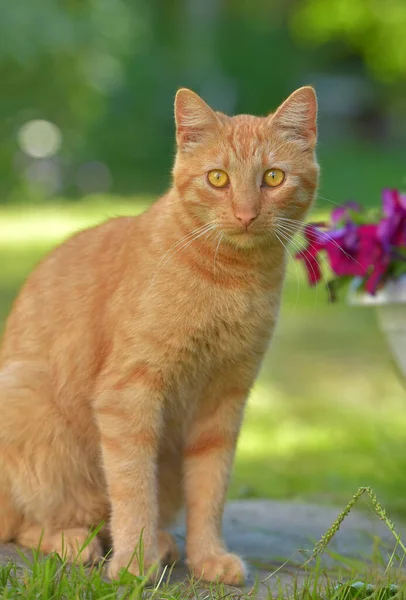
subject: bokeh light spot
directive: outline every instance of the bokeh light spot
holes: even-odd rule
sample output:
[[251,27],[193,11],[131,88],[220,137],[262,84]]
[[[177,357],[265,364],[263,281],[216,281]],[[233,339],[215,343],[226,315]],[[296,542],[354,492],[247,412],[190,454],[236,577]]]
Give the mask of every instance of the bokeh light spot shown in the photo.
[[56,154],[61,146],[62,140],[62,136],[58,127],[51,122],[44,120],[32,120],[24,124],[20,129],[18,133],[18,141],[21,149],[28,155],[37,158],[47,158]]

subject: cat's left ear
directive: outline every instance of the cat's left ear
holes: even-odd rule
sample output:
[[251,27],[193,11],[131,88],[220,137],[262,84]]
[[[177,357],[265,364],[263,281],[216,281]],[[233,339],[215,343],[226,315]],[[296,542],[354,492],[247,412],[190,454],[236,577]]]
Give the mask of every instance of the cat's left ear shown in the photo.
[[209,135],[215,130],[219,123],[219,121],[215,113],[204,101],[200,96],[188,89],[183,88],[177,91],[175,99],[175,115],[177,144],[180,149],[187,151],[197,146]]
[[314,148],[317,138],[317,100],[315,90],[310,86],[305,86],[292,93],[288,98],[277,110],[274,114],[270,115],[269,121],[272,127],[277,127],[284,138],[288,141],[296,142],[302,145],[303,148]]

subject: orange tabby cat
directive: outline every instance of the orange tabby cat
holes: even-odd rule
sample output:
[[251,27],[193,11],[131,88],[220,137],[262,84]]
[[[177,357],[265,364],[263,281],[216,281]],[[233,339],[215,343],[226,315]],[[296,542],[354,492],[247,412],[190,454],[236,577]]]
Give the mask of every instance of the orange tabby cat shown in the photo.
[[[242,559],[228,552],[221,539],[221,522],[230,472],[246,400],[275,326],[287,258],[276,233],[282,217],[302,221],[312,202],[319,174],[314,152],[316,140],[316,100],[313,88],[305,87],[295,91],[275,113],[263,118],[245,115],[230,117],[214,111],[195,93],[181,88],[176,97],[177,150],[172,189],[141,216],[115,219],[75,235],[47,256],[26,281],[8,319],[0,357],[0,542],[15,541],[30,548],[40,543],[43,552],[62,551],[62,543],[73,558],[89,532],[89,528],[105,520],[115,550],[108,571],[113,578],[129,564],[142,534],[146,567],[158,560],[173,561],[177,556],[176,543],[165,530],[185,503],[187,517],[186,561],[195,576],[235,584],[244,580],[245,568]],[[84,561],[97,559],[102,551],[98,537],[81,554]],[[129,570],[137,574],[139,567],[134,558]]]

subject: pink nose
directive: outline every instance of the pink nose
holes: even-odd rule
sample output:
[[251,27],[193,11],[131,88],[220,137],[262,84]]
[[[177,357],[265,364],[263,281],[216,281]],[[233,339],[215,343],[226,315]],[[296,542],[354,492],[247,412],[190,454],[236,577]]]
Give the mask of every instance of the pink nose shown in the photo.
[[235,214],[235,215],[239,222],[243,225],[245,229],[249,229],[248,228],[253,221],[257,218],[258,214],[250,211],[251,212],[239,212]]

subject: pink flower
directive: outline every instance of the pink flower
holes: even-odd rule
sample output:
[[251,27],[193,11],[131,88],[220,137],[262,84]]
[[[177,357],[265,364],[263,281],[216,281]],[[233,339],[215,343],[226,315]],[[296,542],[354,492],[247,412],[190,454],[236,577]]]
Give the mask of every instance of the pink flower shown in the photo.
[[[352,201],[333,210],[331,216],[331,227],[328,229],[313,225],[306,226],[304,232],[306,243],[305,249],[298,253],[296,257],[303,260],[306,268],[309,281],[311,285],[315,285],[321,278],[322,274],[318,257],[323,250],[327,255],[331,269],[337,278],[357,276],[365,278],[365,288],[370,294],[375,294],[379,285],[390,272],[391,266],[394,262],[405,260],[406,240],[406,196],[401,194],[396,190],[383,190],[383,216],[378,223],[367,223],[360,206]],[[360,213],[360,217],[354,218],[353,212]]]
[[305,226],[304,231],[304,235],[307,242],[307,247],[296,254],[296,259],[302,259],[306,268],[309,282],[311,286],[315,285],[321,278],[321,269],[317,257],[320,251],[324,246],[321,237],[321,233],[315,225],[310,224]]
[[354,224],[349,222],[343,228],[327,233],[326,238],[325,249],[327,253],[331,267],[334,273],[339,276],[350,276],[354,275],[363,276],[365,273],[365,269],[359,263],[357,259],[357,254],[359,250],[359,238],[358,229]]
[[406,196],[402,196],[397,190],[389,190],[385,189],[383,193],[383,211],[385,216],[379,224],[378,234],[382,242],[386,247],[397,246],[406,246]]

